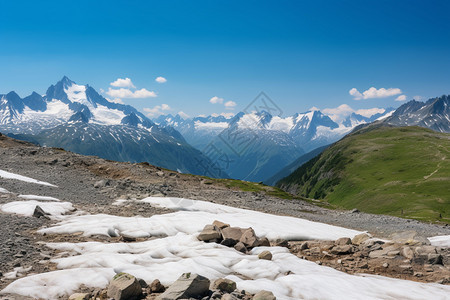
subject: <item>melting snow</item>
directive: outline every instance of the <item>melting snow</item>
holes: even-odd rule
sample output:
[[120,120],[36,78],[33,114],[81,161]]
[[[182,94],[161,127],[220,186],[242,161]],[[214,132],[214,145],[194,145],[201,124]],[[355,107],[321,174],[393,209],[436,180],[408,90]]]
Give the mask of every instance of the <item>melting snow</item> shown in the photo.
[[32,183],[49,186],[54,187],[58,187],[54,185],[46,182],[41,181],[28,177],[16,174],[2,170],[0,170],[0,177],[2,178],[9,179],[13,179],[22,181]]
[[445,247],[449,247],[450,249],[450,235],[445,235],[443,236],[436,236],[428,238],[428,239],[433,246]]
[[71,202],[43,202],[32,200],[27,201],[15,201],[0,205],[0,209],[4,212],[8,213],[12,213],[25,216],[32,216],[36,206],[40,206],[44,211],[44,212],[48,213],[52,216],[60,216],[74,209]]
[[[360,232],[352,230],[290,217],[278,216],[201,201],[179,198],[150,197],[142,200],[153,205],[173,209],[177,212],[161,215],[156,215],[149,218],[137,217],[122,217],[106,215],[62,216],[62,221],[51,227],[39,231],[43,233],[69,233],[77,231],[84,231],[85,235],[114,233],[127,234],[134,236],[168,236],[163,238],[131,243],[108,243],[96,242],[74,243],[48,243],[47,247],[68,253],[69,257],[57,258],[50,260],[61,270],[28,276],[17,280],[6,287],[2,292],[52,299],[75,292],[83,284],[87,286],[103,288],[117,272],[126,272],[150,282],[158,277],[164,285],[172,284],[183,272],[194,272],[213,279],[225,277],[237,282],[237,287],[253,293],[263,289],[272,291],[278,299],[446,299],[450,292],[450,286],[430,283],[428,284],[371,275],[351,275],[298,258],[283,247],[256,247],[248,254],[243,254],[233,249],[214,243],[206,243],[198,241],[196,236],[203,226],[217,219],[241,227],[253,227],[259,236],[266,236],[270,239],[283,238],[291,239],[302,238],[333,239],[345,236],[351,237]],[[264,250],[270,250],[274,256],[271,261],[258,259],[257,255]]]
[[59,199],[52,197],[45,196],[31,195],[19,195],[18,197],[29,200],[33,200],[50,201],[60,201]]

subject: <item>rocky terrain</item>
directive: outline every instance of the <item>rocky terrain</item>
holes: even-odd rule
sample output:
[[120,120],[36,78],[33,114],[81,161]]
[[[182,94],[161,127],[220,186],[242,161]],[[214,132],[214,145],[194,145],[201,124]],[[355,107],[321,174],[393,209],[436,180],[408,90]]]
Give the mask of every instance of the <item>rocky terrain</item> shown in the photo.
[[[54,184],[60,188],[0,178],[0,187],[10,192],[0,194],[0,204],[18,200],[20,195],[34,195],[49,196],[72,203],[75,209],[93,214],[102,213],[120,216],[131,216],[140,215],[145,217],[172,212],[170,209],[158,208],[144,202],[128,201],[121,205],[111,205],[118,199],[140,199],[154,195],[161,195],[202,200],[281,215],[293,216],[368,232],[376,238],[385,240],[400,232],[411,231],[417,244],[402,242],[361,244],[345,241],[343,247],[352,249],[342,253],[334,251],[335,242],[313,241],[289,242],[284,245],[297,255],[349,273],[364,272],[410,279],[418,281],[448,284],[448,250],[427,246],[426,236],[450,235],[450,227],[445,224],[430,224],[388,216],[367,214],[356,211],[346,211],[330,210],[299,199],[284,199],[269,195],[270,187],[264,187],[262,192],[245,192],[236,187],[229,187],[224,181],[189,175],[155,167],[145,163],[136,164],[113,162],[94,157],[83,156],[55,148],[43,148],[27,143],[17,141],[2,135],[0,139],[0,169]],[[25,217],[1,212],[0,217],[1,232],[0,237],[4,250],[0,252],[1,269],[0,288],[4,288],[15,278],[29,274],[55,270],[56,266],[48,258],[67,255],[62,252],[47,248],[43,243],[68,241],[75,242],[94,241],[129,242],[140,239],[127,240],[123,237],[85,236],[80,234],[42,235],[35,231],[56,221],[41,217]],[[404,246],[414,252],[411,258],[405,256]],[[6,299],[16,299],[13,295]]]

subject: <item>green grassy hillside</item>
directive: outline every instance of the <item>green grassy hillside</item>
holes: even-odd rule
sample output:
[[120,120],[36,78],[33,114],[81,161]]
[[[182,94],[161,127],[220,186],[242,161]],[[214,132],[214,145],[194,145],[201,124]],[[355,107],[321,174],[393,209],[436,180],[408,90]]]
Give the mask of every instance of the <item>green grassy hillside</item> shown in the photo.
[[426,221],[435,221],[450,222],[450,134],[444,134],[417,127],[369,127],[353,133],[335,144],[276,184],[283,189],[307,198],[323,199],[336,206],[349,209],[356,208],[362,211],[381,214],[387,214]]

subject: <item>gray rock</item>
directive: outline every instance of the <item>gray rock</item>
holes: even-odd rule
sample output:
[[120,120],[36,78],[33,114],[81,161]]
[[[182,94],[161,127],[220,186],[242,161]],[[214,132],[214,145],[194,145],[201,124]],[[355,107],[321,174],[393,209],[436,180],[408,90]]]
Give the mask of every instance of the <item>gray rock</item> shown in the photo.
[[247,252],[247,248],[246,247],[242,242],[238,242],[234,247],[236,250],[240,252],[245,253]]
[[270,247],[270,240],[269,242],[268,238],[264,237],[264,238],[259,239],[257,243],[257,246],[260,247]]
[[229,279],[220,278],[220,279],[215,280],[211,287],[212,290],[218,290],[225,293],[232,293],[236,288],[236,283],[233,281]]
[[213,225],[219,228],[219,229],[223,229],[229,227],[230,227],[230,225],[217,220],[215,220],[212,225]]
[[240,240],[244,231],[243,229],[236,227],[227,227],[221,230],[221,231],[224,242],[225,241],[232,246],[236,245]]
[[161,293],[165,291],[165,287],[162,285],[158,279],[155,279],[150,285],[150,291],[153,293]]
[[197,274],[188,273],[184,273],[162,294],[155,299],[164,300],[173,300],[180,299],[199,298],[207,294],[209,290],[210,280],[207,278]]
[[206,241],[206,242],[214,240],[220,240],[222,237],[219,228],[213,225],[206,225],[202,231],[197,237],[200,241]]
[[69,300],[89,300],[91,295],[88,293],[74,293],[76,294],[72,294],[68,299]]
[[94,183],[94,188],[102,188],[108,186],[110,186],[110,180],[101,180]]
[[240,243],[241,242],[248,248],[252,248],[257,246],[259,240],[254,231],[252,228],[248,228],[248,229],[244,231],[240,239]]
[[255,294],[252,299],[255,300],[276,300],[276,298],[273,294],[272,292],[263,290]]
[[403,257],[410,259],[414,258],[414,253],[410,247],[406,246],[401,248],[400,253]]
[[241,297],[237,297],[236,295],[232,294],[224,294],[221,298],[221,300],[237,300],[243,298]]
[[272,254],[271,252],[266,250],[266,251],[261,252],[258,256],[259,259],[270,260],[272,259]]
[[369,235],[365,233],[362,233],[357,235],[350,241],[355,245],[359,245],[370,238],[370,236]]
[[352,240],[351,239],[347,237],[342,237],[344,238],[340,238],[335,241],[335,245],[348,245],[352,244]]
[[115,275],[113,279],[110,281],[107,292],[108,297],[114,298],[116,300],[124,300],[135,299],[139,297],[142,293],[142,289],[140,284],[137,279],[133,276],[127,273],[120,273]]
[[435,253],[429,253],[427,258],[427,262],[430,264],[443,264],[442,255]]
[[332,248],[330,252],[331,252],[331,254],[337,255],[348,254],[353,252],[353,249],[351,245],[337,245]]
[[44,218],[49,219],[48,215],[50,215],[44,211],[40,206],[36,205],[35,209],[33,213],[33,216],[37,218],[42,218],[40,217]]

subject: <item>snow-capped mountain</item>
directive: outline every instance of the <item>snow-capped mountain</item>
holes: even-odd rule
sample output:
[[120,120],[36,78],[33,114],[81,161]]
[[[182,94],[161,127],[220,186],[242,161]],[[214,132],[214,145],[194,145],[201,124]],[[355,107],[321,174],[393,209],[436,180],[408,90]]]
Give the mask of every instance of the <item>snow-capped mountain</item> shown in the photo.
[[397,109],[391,116],[388,117],[383,121],[389,124],[397,126],[419,126],[431,129],[435,131],[446,133],[450,133],[450,95],[442,95],[444,96],[429,99],[427,102],[421,102],[413,100],[404,104]]
[[4,95],[0,95],[0,131],[18,138],[38,143],[45,146],[59,147],[82,154],[93,155],[113,160],[136,162],[148,162],[158,166],[183,172],[214,177],[228,177],[226,173],[216,168],[208,170],[207,175],[201,166],[209,163],[209,159],[198,150],[189,145],[178,131],[170,127],[164,128],[155,124],[144,115],[131,106],[111,102],[104,98],[88,85],[79,85],[65,77],[57,83],[50,86],[44,96],[34,93],[22,99],[14,91]]
[[160,126],[166,128],[173,128],[180,132],[187,141],[193,146],[201,150],[206,147],[208,143],[212,141],[218,134],[228,127],[228,126],[232,118],[227,118],[223,116],[219,116],[197,117],[188,119],[184,119],[178,114],[174,116],[170,115],[161,115],[153,121]]
[[328,116],[319,111],[310,111],[303,113],[299,113],[286,117],[273,116],[265,111],[246,113],[241,112],[230,118],[219,116],[200,117],[189,119],[184,119],[178,115],[174,116],[170,115],[160,117],[154,120],[156,124],[165,127],[172,127],[181,132],[188,142],[202,151],[214,161],[219,161],[222,168],[233,178],[255,181],[264,181],[305,153],[317,148],[334,142],[338,140],[358,125],[370,122],[393,110],[388,108],[384,113],[367,117],[354,113],[338,124]]
[[147,128],[154,126],[153,122],[131,106],[111,102],[100,95],[93,88],[88,85],[79,85],[72,81],[67,77],[63,77],[59,82],[49,87],[45,95],[41,96],[34,92],[29,96],[22,99],[13,91],[5,95],[0,95],[0,130],[16,133],[28,133],[35,134],[44,129],[48,129],[67,122],[72,121],[83,120],[89,123],[103,125],[114,125],[125,124],[134,118],[134,124]]

